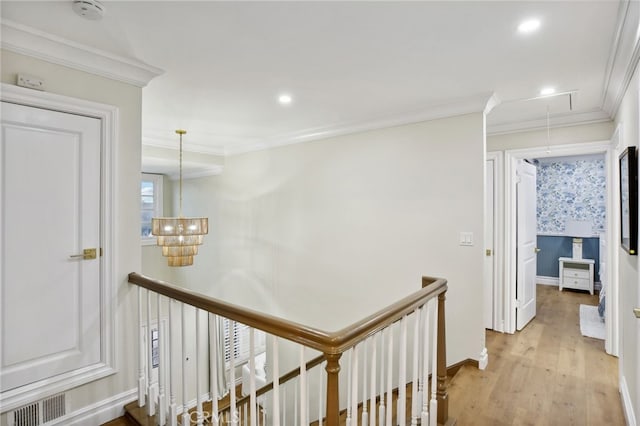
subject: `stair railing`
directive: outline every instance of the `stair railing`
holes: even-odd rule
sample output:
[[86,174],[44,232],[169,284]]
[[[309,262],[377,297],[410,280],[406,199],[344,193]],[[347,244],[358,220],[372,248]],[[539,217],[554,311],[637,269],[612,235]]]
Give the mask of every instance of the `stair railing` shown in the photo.
[[[424,277],[421,289],[377,312],[336,332],[329,332],[238,306],[162,281],[131,272],[129,282],[138,286],[139,356],[138,387],[138,406],[146,407],[147,416],[155,416],[155,425],[198,424],[264,426],[296,425],[359,426],[426,425],[449,424],[446,378],[445,298],[447,286],[445,279]],[[206,312],[210,319],[227,318],[235,331],[235,323],[249,326],[249,383],[247,396],[237,396],[234,358],[234,350],[230,351],[228,392],[218,392],[218,375],[225,374],[214,354],[219,353],[208,339],[203,338],[202,311]],[[260,388],[256,385],[254,329],[267,333],[271,343],[268,366],[270,383]],[[278,352],[283,340],[298,344],[299,367],[285,375],[280,374]],[[200,359],[206,344],[211,346],[207,362]],[[187,342],[189,330],[195,328],[195,342]],[[321,356],[307,362],[312,350],[320,352]],[[203,392],[203,378],[208,376],[209,392]],[[230,333],[232,348],[236,333]],[[344,365],[347,374],[339,375]],[[324,366],[325,373],[318,370],[317,366]],[[187,360],[189,353],[195,359]]]

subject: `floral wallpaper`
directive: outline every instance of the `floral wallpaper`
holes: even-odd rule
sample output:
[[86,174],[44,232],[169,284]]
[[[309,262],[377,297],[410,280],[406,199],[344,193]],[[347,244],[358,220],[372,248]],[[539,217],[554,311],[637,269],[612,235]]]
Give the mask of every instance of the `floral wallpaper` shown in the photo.
[[554,234],[553,233],[564,233],[566,220],[593,220],[593,233],[604,232],[606,220],[606,176],[604,159],[587,159],[562,162],[542,163],[535,161],[537,168],[537,223],[538,233]]

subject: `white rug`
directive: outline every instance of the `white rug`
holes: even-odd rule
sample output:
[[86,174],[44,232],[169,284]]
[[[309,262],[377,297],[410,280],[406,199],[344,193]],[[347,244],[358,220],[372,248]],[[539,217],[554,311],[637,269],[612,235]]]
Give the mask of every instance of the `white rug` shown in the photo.
[[584,305],[580,304],[580,331],[583,336],[604,340],[606,335],[605,324],[599,316],[597,306]]

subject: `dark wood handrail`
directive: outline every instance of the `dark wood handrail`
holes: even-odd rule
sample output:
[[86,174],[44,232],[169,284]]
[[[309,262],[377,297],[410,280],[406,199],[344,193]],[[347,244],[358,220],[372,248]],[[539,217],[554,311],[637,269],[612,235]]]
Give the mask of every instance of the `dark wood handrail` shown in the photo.
[[254,328],[317,350],[325,354],[340,354],[361,341],[385,328],[426,303],[430,299],[446,292],[447,288],[447,283],[445,279],[423,277],[423,288],[385,308],[353,324],[335,332],[329,332],[228,303],[170,283],[158,280],[136,273],[130,273],[128,277],[129,282],[176,300],[247,325]]

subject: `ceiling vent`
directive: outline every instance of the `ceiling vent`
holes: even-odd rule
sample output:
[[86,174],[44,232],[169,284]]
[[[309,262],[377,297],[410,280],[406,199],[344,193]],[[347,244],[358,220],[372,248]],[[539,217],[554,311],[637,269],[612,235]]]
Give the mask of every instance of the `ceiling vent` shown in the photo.
[[95,0],[74,0],[72,6],[73,10],[79,15],[87,19],[92,20],[100,20],[104,16],[105,10],[103,5],[99,2]]

